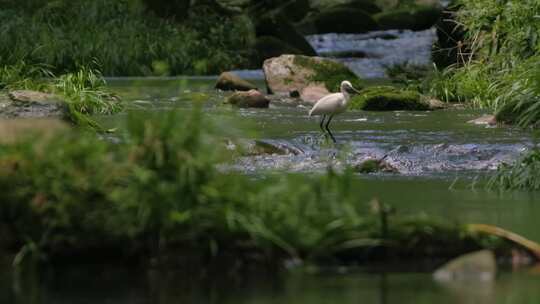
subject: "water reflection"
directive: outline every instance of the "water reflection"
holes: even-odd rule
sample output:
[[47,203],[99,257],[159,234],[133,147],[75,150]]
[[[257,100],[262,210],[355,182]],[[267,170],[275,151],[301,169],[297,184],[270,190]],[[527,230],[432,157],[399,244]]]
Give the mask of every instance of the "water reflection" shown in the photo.
[[40,279],[32,278],[18,278],[19,282],[10,282],[5,273],[0,276],[0,300],[4,303],[22,304],[47,303],[95,304],[110,303],[120,304],[145,303],[167,304],[186,303],[226,303],[245,304],[304,303],[308,304],[336,303],[421,304],[426,303],[507,304],[540,303],[540,277],[529,272],[515,273],[503,273],[494,281],[472,281],[441,283],[433,281],[430,274],[404,273],[374,273],[341,274],[333,273],[316,274],[294,273],[287,275],[268,275],[263,272],[242,276],[198,274],[194,276],[176,271],[165,271],[103,270],[81,268],[65,271],[45,274]]

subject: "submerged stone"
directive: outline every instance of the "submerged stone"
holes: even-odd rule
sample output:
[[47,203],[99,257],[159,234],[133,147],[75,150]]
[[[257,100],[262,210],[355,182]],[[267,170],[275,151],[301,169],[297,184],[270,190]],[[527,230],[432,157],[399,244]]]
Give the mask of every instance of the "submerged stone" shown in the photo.
[[302,150],[289,144],[285,142],[281,142],[276,140],[256,140],[251,150],[252,154],[258,155],[265,154],[269,154],[286,155],[288,154],[297,155],[304,154]]
[[494,279],[497,271],[497,266],[495,256],[493,252],[489,250],[482,250],[463,255],[456,258],[445,264],[435,271],[433,275],[436,280],[444,281],[461,280],[469,280],[490,281]]
[[349,108],[368,111],[384,111],[411,110],[424,111],[433,109],[429,102],[423,99],[421,94],[415,91],[403,90],[395,87],[387,86],[375,86],[364,89],[357,95],[352,97]]
[[241,78],[235,74],[231,72],[223,72],[219,77],[215,86],[216,89],[227,91],[247,91],[258,88],[255,85]]
[[362,162],[354,167],[357,172],[366,174],[375,173],[399,173],[399,170],[384,160],[387,157],[384,157],[380,159],[369,159]]
[[227,98],[226,103],[232,104],[232,105],[244,108],[250,107],[259,108],[266,108],[269,106],[270,100],[260,92],[256,90],[252,90],[245,92],[237,92]]
[[469,123],[477,125],[486,125],[493,126],[497,124],[497,121],[494,115],[484,115],[480,117],[469,121],[467,122]]

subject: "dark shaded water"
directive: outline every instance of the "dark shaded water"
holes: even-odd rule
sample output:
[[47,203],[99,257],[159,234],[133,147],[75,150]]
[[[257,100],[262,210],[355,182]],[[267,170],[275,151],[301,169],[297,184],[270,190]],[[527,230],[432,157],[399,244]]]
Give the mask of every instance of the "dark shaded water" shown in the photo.
[[44,276],[41,281],[25,282],[19,287],[14,284],[4,275],[0,275],[0,299],[1,303],[92,304],[135,304],[144,303],[167,304],[187,303],[264,304],[283,303],[314,304],[331,303],[420,304],[425,303],[456,304],[535,304],[540,302],[540,276],[531,271],[515,273],[502,273],[495,281],[485,282],[474,281],[443,283],[435,282],[429,274],[415,273],[397,273],[375,274],[362,273],[350,274],[316,274],[294,273],[272,277],[261,275],[245,277],[238,279],[215,278],[211,280],[188,277],[178,273],[158,274],[127,271],[103,271],[87,270]]
[[[337,167],[347,163],[353,165],[365,159],[387,155],[387,160],[399,170],[400,174],[358,175],[358,203],[366,205],[375,197],[395,207],[400,214],[426,214],[445,218],[460,223],[490,223],[509,229],[540,242],[540,231],[536,224],[540,214],[540,196],[536,193],[515,192],[502,194],[485,191],[481,183],[500,162],[512,160],[533,144],[530,134],[507,128],[490,128],[466,123],[483,113],[470,110],[448,110],[432,112],[399,112],[377,113],[350,111],[336,118],[333,127],[339,143],[337,147],[325,144],[319,136],[317,119],[306,116],[308,108],[280,105],[265,109],[232,109],[221,104],[225,95],[212,90],[214,79],[202,78],[176,79],[111,80],[111,85],[134,109],[155,110],[192,107],[194,103],[202,103],[208,115],[231,118],[244,122],[243,127],[256,132],[258,138],[269,143],[285,146],[296,153],[250,156],[239,159],[232,168],[253,174],[268,170],[282,170],[306,172],[320,172],[330,163]],[[376,274],[364,272],[345,274],[328,273],[324,274],[290,273],[269,277],[261,273],[248,275],[190,276],[174,269],[165,273],[151,273],[134,270],[97,270],[94,266],[58,273],[46,273],[40,277],[14,279],[9,272],[0,273],[0,303],[71,303],[75,304],[122,303],[357,303],[494,303],[508,304],[540,303],[540,277],[529,271],[515,273],[503,272],[492,282],[467,282],[444,284],[435,282],[429,273],[398,273]],[[113,127],[122,116],[102,119]]]

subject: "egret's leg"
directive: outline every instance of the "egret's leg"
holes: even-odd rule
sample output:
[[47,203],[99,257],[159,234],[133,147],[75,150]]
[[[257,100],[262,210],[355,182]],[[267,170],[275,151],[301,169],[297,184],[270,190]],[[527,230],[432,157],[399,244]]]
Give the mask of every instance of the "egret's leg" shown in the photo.
[[330,123],[333,117],[333,115],[330,115],[325,127],[327,131],[334,143],[338,143],[337,142],[329,128]]
[[320,128],[323,133],[325,133],[325,129],[323,128],[326,117],[326,115],[322,115],[322,120],[320,122]]

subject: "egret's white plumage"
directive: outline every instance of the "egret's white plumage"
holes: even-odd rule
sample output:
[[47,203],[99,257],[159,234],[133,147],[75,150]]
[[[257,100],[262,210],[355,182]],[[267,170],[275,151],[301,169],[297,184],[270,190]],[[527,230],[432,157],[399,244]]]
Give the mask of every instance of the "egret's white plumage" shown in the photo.
[[309,112],[309,116],[316,115],[322,115],[322,119],[320,123],[320,127],[324,134],[325,131],[323,125],[327,115],[329,115],[329,118],[325,126],[326,130],[334,142],[336,142],[334,137],[329,128],[330,121],[332,120],[333,116],[341,113],[345,111],[347,107],[348,103],[350,99],[350,93],[354,92],[358,92],[352,85],[349,81],[343,81],[340,86],[340,92],[327,95],[318,100],[313,107]]

